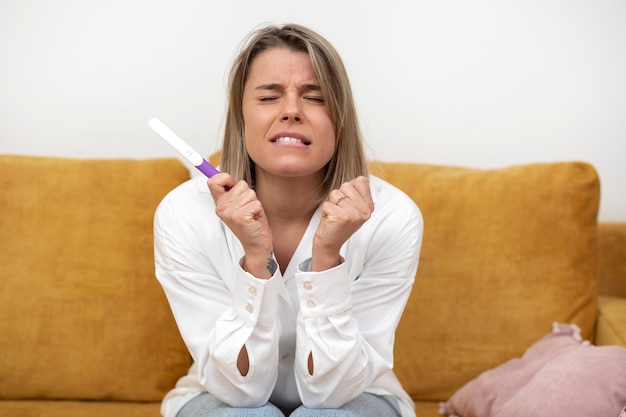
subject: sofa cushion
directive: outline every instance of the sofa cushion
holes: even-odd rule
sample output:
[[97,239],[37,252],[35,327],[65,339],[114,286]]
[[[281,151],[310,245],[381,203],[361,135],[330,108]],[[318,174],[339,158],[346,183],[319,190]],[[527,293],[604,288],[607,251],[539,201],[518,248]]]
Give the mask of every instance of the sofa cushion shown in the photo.
[[0,278],[2,285],[0,296],[0,398],[108,399],[144,401],[159,401],[164,394],[187,369],[189,360],[163,293],[154,276],[152,226],[153,213],[160,199],[171,189],[189,177],[188,170],[175,159],[131,160],[89,160],[12,156],[0,156]]
[[451,416],[517,417],[596,416],[617,416],[626,405],[626,348],[619,346],[593,346],[581,339],[578,326],[554,323],[552,332],[533,344],[522,357],[513,359],[493,369],[486,371],[460,389],[446,402],[441,404],[441,414]]
[[599,197],[599,183],[596,171],[586,163],[560,162],[514,166],[496,169],[476,169],[414,164],[372,163],[372,172],[392,182],[415,200],[423,212],[425,227],[421,257],[414,287],[396,335],[395,355],[397,375],[414,400],[445,400],[464,384],[481,373],[523,353],[554,321],[579,324],[585,338],[590,338],[596,317],[596,226]]
[[598,296],[598,316],[596,324],[596,331],[595,336],[597,345],[617,345],[626,346],[626,298],[622,297],[618,297]]
[[156,417],[160,416],[160,402],[134,402],[112,401],[108,400],[102,401],[78,401],[56,400],[40,400],[36,401],[24,400],[4,400],[0,402],[0,416],[29,417]]

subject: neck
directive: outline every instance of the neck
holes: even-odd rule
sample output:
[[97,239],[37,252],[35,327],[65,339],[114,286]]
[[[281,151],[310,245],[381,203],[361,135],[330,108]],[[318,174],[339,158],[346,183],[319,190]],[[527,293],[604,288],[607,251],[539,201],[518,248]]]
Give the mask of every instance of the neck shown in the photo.
[[308,222],[319,205],[318,200],[319,187],[322,181],[317,174],[315,178],[309,177],[290,178],[280,177],[276,177],[268,178],[267,175],[261,175],[256,178],[255,190],[259,199],[263,205],[266,214],[270,220],[291,221],[304,221]]

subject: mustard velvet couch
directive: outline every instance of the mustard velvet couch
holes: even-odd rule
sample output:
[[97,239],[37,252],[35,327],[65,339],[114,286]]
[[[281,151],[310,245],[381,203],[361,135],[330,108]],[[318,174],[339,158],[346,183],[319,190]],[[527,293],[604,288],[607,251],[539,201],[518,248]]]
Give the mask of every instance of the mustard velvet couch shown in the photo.
[[[189,178],[189,171],[175,159],[128,160],[89,160],[8,155],[0,156],[0,359],[0,415],[62,417],[159,416],[160,400],[190,365],[190,358],[182,342],[163,293],[154,276],[152,240],[152,216],[159,201],[172,188]],[[437,417],[439,404],[480,373],[521,354],[534,342],[549,332],[553,322],[578,324],[584,337],[595,343],[626,345],[626,223],[597,224],[600,187],[598,175],[592,166],[578,162],[532,164],[484,170],[422,164],[372,162],[371,170],[407,192],[421,207],[425,221],[424,241],[416,282],[396,337],[396,373],[416,402],[417,416]]]

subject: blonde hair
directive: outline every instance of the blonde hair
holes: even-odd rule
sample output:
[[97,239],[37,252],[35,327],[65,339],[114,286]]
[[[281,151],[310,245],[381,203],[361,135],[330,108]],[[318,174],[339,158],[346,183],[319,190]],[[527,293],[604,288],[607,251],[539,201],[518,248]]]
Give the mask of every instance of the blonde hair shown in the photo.
[[274,48],[284,47],[308,54],[317,77],[335,129],[336,139],[335,152],[326,167],[326,174],[320,188],[318,197],[320,201],[327,197],[328,193],[342,184],[360,175],[367,175],[367,166],[353,98],[347,73],[340,57],[332,45],[323,37],[311,30],[297,24],[287,24],[282,26],[268,26],[252,32],[246,39],[241,50],[232,65],[229,78],[229,94],[220,165],[222,170],[229,173],[237,180],[243,179],[254,187],[254,163],[246,152],[242,106],[243,92],[252,62],[259,53]]

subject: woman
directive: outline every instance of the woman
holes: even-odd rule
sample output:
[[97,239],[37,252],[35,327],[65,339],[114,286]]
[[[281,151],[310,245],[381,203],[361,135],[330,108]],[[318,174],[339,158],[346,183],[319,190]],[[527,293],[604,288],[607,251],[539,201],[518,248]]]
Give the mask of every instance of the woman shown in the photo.
[[199,177],[181,185],[164,198],[155,215],[155,245],[156,275],[164,289],[183,338],[195,363],[163,401],[163,416],[414,416],[413,403],[392,373],[394,333],[412,287],[421,245],[422,219],[419,210],[407,196],[389,184],[368,174],[348,79],[339,55],[325,39],[301,25],[270,26],[253,33],[231,67],[229,104],[219,174],[208,180]]

